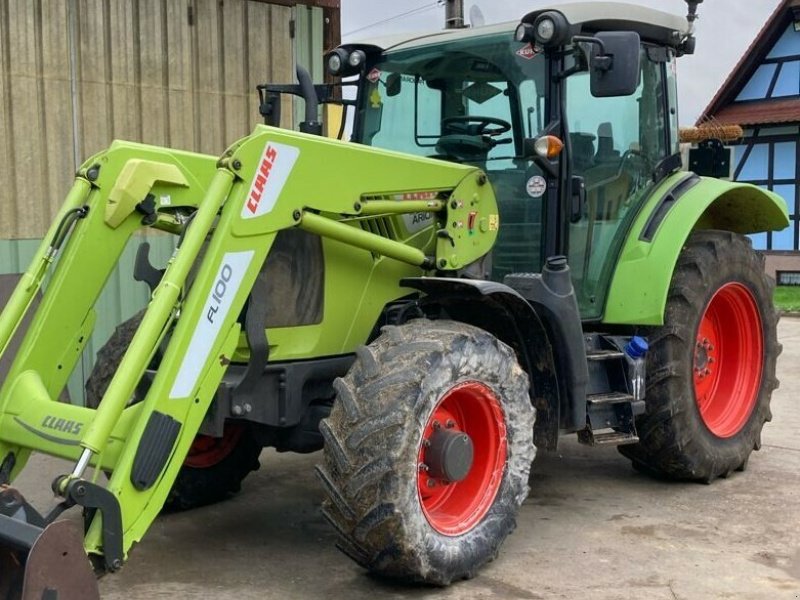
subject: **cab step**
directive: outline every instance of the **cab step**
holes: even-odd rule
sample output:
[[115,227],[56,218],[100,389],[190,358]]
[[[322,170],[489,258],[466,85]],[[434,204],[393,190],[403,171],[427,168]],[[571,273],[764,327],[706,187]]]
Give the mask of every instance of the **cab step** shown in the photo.
[[638,443],[640,438],[634,433],[613,431],[596,433],[587,428],[587,429],[578,432],[578,439],[580,443],[592,446],[611,445],[615,446]]
[[592,394],[587,397],[587,401],[589,405],[613,404],[624,403],[631,403],[635,401],[634,397],[632,395],[620,392],[608,392],[610,393]]
[[617,360],[625,358],[625,352],[614,350],[591,350],[587,352],[587,360],[590,361]]

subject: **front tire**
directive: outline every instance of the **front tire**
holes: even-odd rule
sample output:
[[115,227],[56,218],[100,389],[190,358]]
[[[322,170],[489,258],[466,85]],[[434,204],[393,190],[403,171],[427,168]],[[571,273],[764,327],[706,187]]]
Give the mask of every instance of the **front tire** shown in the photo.
[[763,424],[771,419],[769,404],[772,392],[778,385],[775,375],[776,360],[781,348],[777,341],[777,317],[772,298],[774,284],[764,271],[762,258],[754,252],[747,237],[723,231],[699,231],[691,235],[680,256],[669,292],[664,325],[649,332],[650,346],[647,362],[646,414],[637,420],[640,444],[619,447],[621,453],[631,459],[637,469],[660,477],[708,482],[745,468],[751,452],[760,448]]
[[[226,423],[223,436],[218,438],[197,434],[164,505],[164,512],[182,511],[221,501],[239,492],[243,480],[250,472],[258,469],[261,449],[247,424]],[[85,385],[87,407],[97,409],[145,313],[141,311],[118,326],[110,338],[98,352],[95,365]],[[140,383],[130,403],[142,402],[150,386],[145,383]]]
[[520,367],[512,350],[487,332],[460,322],[419,319],[398,327],[387,327],[375,342],[358,350],[357,360],[346,377],[336,381],[337,398],[330,417],[322,422],[321,431],[325,439],[324,464],[316,468],[328,496],[322,511],[340,534],[339,548],[368,570],[390,577],[442,585],[473,576],[480,567],[494,558],[507,535],[514,529],[517,511],[529,493],[528,478],[535,451],[533,440],[534,410],[530,402],[528,377]]

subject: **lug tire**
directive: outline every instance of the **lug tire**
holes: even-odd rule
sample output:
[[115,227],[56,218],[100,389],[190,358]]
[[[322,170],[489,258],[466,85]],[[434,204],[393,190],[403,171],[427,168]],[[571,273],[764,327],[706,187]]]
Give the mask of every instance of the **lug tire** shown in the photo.
[[[176,479],[163,508],[165,512],[182,511],[221,501],[239,492],[243,480],[250,472],[258,469],[261,449],[246,424],[227,424],[224,437],[216,444],[209,438],[199,435]],[[97,408],[143,317],[143,310],[119,325],[106,343],[98,352],[95,365],[86,383],[86,405],[91,408]],[[132,403],[143,400],[147,390],[140,387],[133,396]],[[200,445],[203,452],[197,451]]]
[[699,231],[690,236],[679,258],[669,292],[664,325],[645,332],[651,342],[647,360],[646,413],[636,420],[640,443],[619,448],[637,470],[661,478],[710,482],[719,477],[726,477],[733,471],[745,469],[751,452],[760,448],[763,424],[772,419],[769,405],[772,392],[778,385],[774,368],[781,348],[777,340],[777,315],[772,301],[774,282],[764,273],[763,258],[753,251],[749,238],[733,233],[720,231]]
[[[530,402],[528,377],[520,367],[512,350],[487,332],[460,322],[419,319],[397,327],[385,327],[379,339],[357,351],[357,359],[347,376],[335,382],[337,397],[330,417],[322,422],[321,431],[325,439],[324,464],[316,468],[327,496],[322,513],[340,534],[338,547],[367,570],[388,577],[440,585],[474,576],[479,568],[496,557],[501,544],[516,525],[516,514],[529,492],[528,477],[535,453],[533,430],[535,411]],[[446,426],[470,434],[474,448],[474,459],[466,478],[449,483],[437,479],[431,487],[439,496],[424,496],[431,475],[422,469],[435,421],[453,414]]]

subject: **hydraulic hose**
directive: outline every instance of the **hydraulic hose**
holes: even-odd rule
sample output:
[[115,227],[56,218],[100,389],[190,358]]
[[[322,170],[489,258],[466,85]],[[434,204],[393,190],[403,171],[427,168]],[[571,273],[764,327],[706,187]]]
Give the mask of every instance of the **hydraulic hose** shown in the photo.
[[298,64],[296,71],[298,82],[300,86],[305,103],[305,120],[300,125],[300,131],[304,133],[308,133],[316,135],[322,135],[322,124],[318,119],[318,115],[319,101],[309,72],[303,67]]

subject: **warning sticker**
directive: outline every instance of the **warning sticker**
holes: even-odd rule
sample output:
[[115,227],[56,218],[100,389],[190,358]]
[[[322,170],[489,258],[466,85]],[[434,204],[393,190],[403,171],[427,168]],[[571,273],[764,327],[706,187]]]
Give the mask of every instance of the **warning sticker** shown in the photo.
[[434,200],[438,197],[438,193],[434,191],[419,191],[417,192],[412,192],[394,195],[394,200],[407,201],[412,201],[421,200],[425,201],[430,200]]
[[376,109],[382,107],[382,97],[377,87],[375,87],[369,97],[370,103],[372,108]]
[[543,196],[547,189],[547,184],[545,178],[537,175],[530,178],[526,185],[526,190],[529,196],[533,198],[539,198]]

